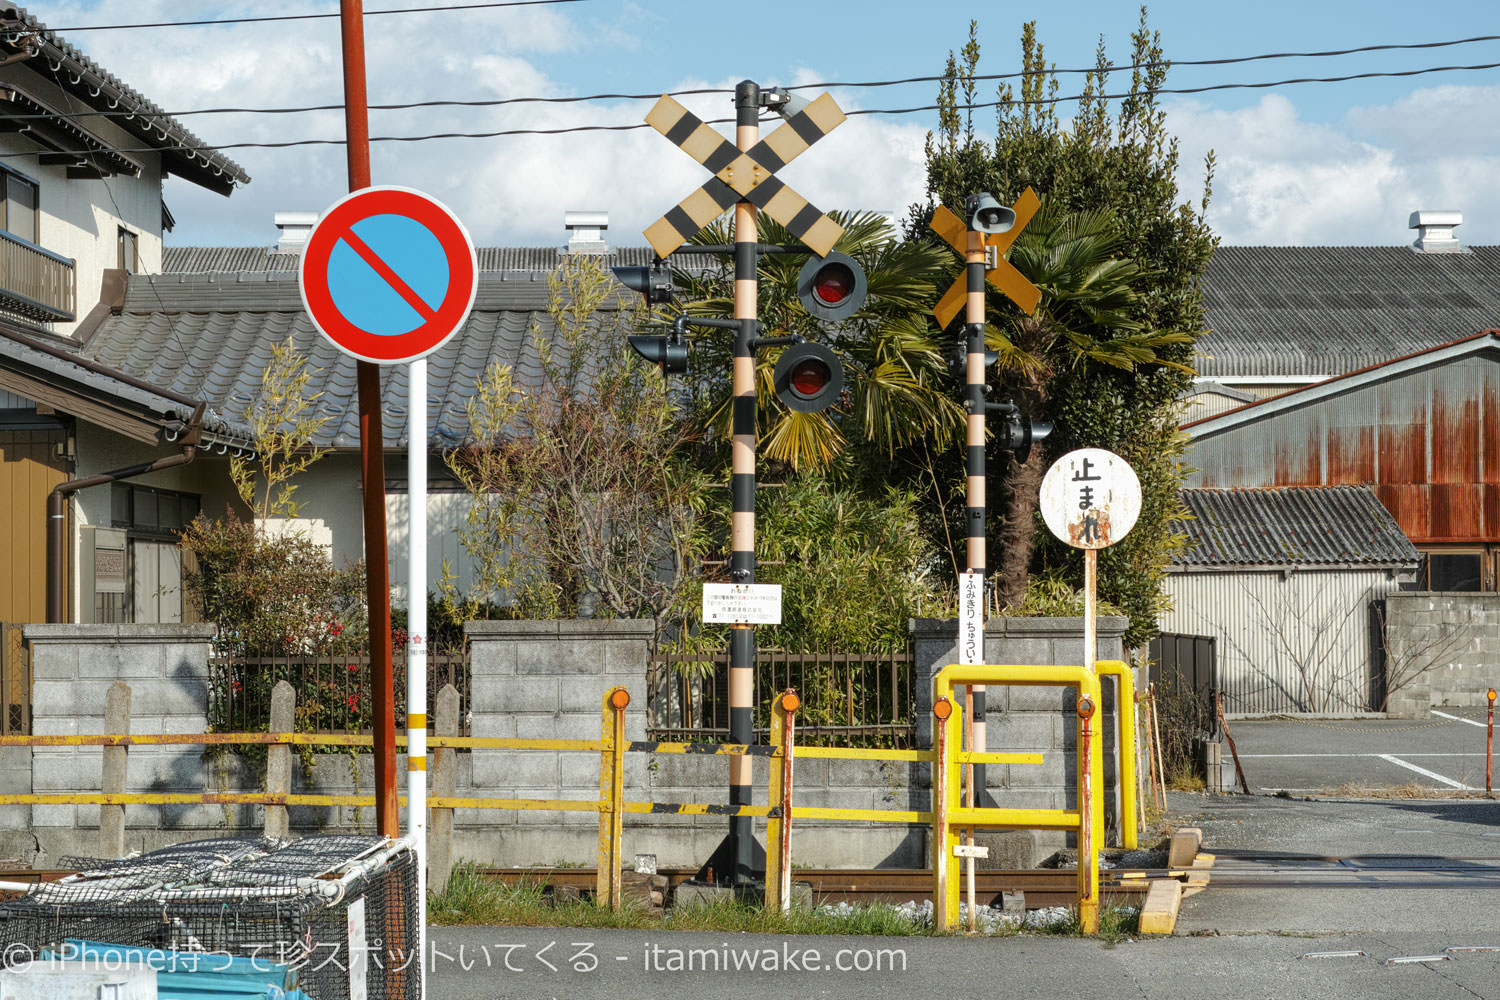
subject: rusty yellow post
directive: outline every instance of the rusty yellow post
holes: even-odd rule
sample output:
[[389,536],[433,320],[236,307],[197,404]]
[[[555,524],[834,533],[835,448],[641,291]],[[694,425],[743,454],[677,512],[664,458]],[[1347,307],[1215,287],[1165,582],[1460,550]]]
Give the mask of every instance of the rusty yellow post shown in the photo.
[[1116,678],[1117,745],[1120,762],[1118,786],[1120,791],[1120,846],[1128,850],[1136,849],[1138,845],[1139,814],[1135,706],[1135,693],[1129,664],[1116,660],[1104,660],[1097,663],[1099,676],[1112,676]]
[[787,912],[791,902],[791,870],[790,849],[795,713],[801,701],[791,688],[774,698],[772,707],[771,742],[780,748],[780,760],[772,758],[769,768],[768,801],[779,808],[779,814],[767,818],[767,867],[765,885],[765,906],[769,912]]
[[621,871],[620,866],[623,810],[623,786],[624,754],[627,743],[624,732],[624,711],[630,700],[628,692],[623,687],[614,687],[606,695],[603,703],[601,745],[599,825],[596,880],[596,902],[599,907],[619,911],[621,903]]
[[1084,934],[1097,933],[1099,917],[1098,882],[1098,840],[1096,836],[1096,814],[1094,796],[1097,777],[1092,719],[1095,711],[1095,703],[1085,691],[1077,701],[1078,726],[1077,759],[1078,772],[1077,795],[1079,820],[1077,842],[1077,876],[1080,926]]
[[951,779],[949,754],[949,722],[954,706],[948,698],[939,696],[934,702],[932,785],[932,830],[930,838],[934,878],[933,897],[933,916],[935,929],[940,932],[948,932],[956,921],[956,910],[950,915],[949,901],[950,865],[952,852],[948,818],[950,805]]

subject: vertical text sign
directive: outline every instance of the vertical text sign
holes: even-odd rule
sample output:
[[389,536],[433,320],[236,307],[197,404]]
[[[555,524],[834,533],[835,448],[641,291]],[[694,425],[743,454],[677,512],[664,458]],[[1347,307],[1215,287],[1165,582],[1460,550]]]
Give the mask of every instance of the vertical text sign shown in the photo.
[[966,665],[984,663],[983,609],[984,574],[967,570],[959,578],[959,624],[958,663]]

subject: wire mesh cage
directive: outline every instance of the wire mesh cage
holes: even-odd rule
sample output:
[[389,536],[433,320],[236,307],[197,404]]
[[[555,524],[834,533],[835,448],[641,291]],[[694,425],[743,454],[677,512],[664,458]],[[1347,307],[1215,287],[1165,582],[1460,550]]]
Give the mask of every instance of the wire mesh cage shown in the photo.
[[39,883],[23,896],[0,904],[0,938],[26,947],[6,950],[0,963],[59,949],[79,940],[131,948],[250,958],[288,968],[289,983],[312,1000],[418,1000],[420,993],[418,942],[417,856],[411,842],[372,836],[327,835],[290,842],[220,839],[185,843],[122,860],[66,859],[79,873],[54,883]]

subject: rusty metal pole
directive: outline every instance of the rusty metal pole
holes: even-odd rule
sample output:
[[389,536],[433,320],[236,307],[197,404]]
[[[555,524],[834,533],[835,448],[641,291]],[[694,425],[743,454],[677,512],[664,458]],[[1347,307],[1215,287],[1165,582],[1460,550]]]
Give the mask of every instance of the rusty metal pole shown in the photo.
[[1093,736],[1091,722],[1096,707],[1088,697],[1080,697],[1077,706],[1079,725],[1078,733],[1077,796],[1079,819],[1077,850],[1079,916],[1082,933],[1088,934],[1097,933],[1099,920],[1097,846],[1094,838],[1092,744]]
[[1493,734],[1494,706],[1497,694],[1495,688],[1490,688],[1487,692],[1487,700],[1488,704],[1487,713],[1486,764],[1486,794],[1489,798],[1493,793],[1492,782],[1493,760]]
[[950,855],[948,828],[949,782],[947,729],[953,706],[946,698],[938,698],[933,705],[933,740],[934,750],[931,779],[932,794],[931,811],[933,822],[931,837],[932,869],[934,877],[933,896],[933,918],[935,931],[945,932],[951,929],[948,911],[948,894]]
[[[376,791],[377,832],[384,836],[399,837],[395,724],[395,709],[385,501],[385,482],[379,365],[364,361],[357,361],[357,385],[361,449],[365,566],[366,570]],[[349,190],[354,191],[371,186],[362,0],[341,0],[341,24]]]

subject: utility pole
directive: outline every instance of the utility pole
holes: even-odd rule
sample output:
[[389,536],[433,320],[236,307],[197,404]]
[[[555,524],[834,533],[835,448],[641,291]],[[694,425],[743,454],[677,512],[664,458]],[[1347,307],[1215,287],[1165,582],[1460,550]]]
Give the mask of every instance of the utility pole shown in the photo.
[[[394,838],[400,835],[396,782],[395,709],[385,499],[385,482],[379,365],[366,361],[357,361],[357,387],[361,451],[363,509],[375,768],[377,833]],[[371,186],[364,36],[361,0],[341,0],[341,25],[349,189],[355,191]]]

